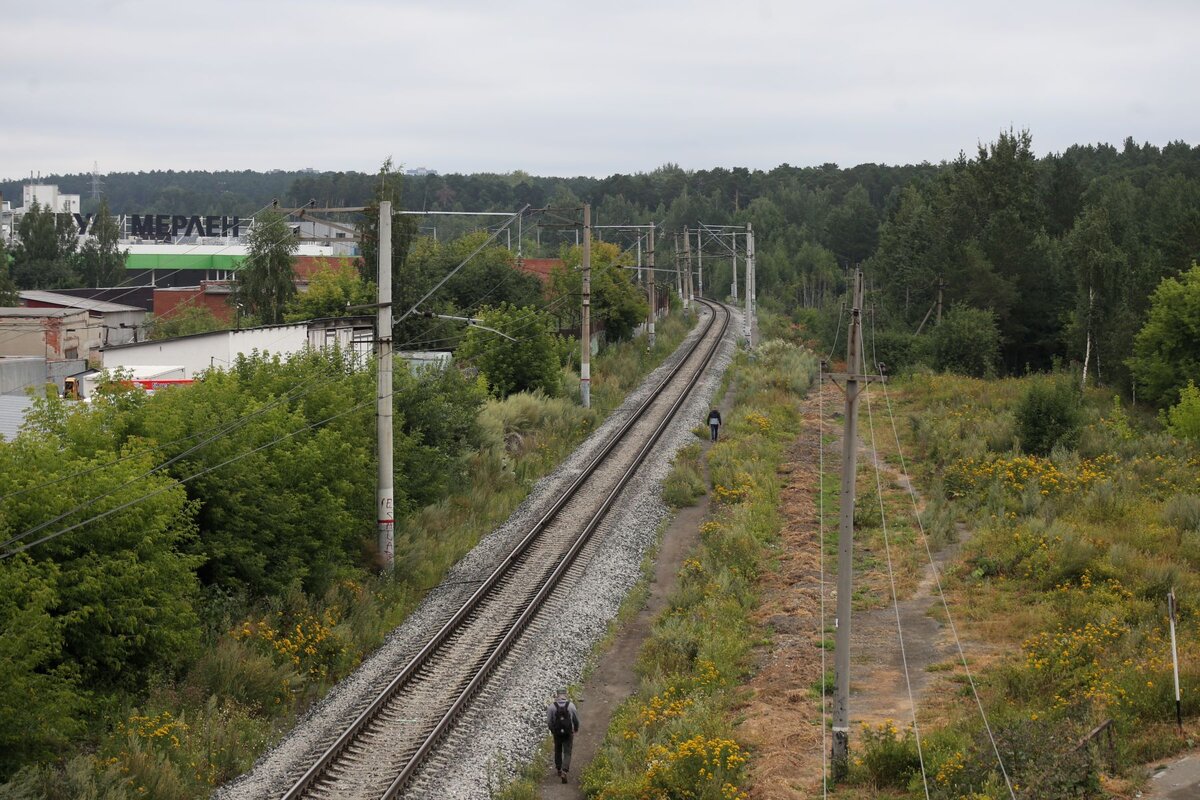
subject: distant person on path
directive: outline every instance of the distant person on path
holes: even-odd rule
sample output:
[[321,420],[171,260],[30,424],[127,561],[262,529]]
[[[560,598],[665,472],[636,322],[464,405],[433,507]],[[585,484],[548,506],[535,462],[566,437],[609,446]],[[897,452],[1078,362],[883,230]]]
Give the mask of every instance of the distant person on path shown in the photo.
[[710,427],[711,435],[711,441],[717,441],[719,428],[721,424],[721,416],[719,410],[715,408],[710,411],[708,418],[708,423]]
[[557,773],[563,784],[567,783],[572,751],[573,735],[578,732],[580,724],[576,706],[569,700],[566,690],[559,690],[555,699],[546,709],[546,722],[554,740],[554,760]]

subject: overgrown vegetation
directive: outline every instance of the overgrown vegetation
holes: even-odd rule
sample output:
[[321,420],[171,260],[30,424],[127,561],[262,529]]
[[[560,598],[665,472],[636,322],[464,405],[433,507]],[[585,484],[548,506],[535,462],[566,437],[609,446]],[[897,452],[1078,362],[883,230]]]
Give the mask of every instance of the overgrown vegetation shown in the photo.
[[637,693],[617,710],[596,759],[584,774],[583,786],[588,796],[610,800],[656,796],[728,800],[747,797],[743,773],[748,754],[736,740],[731,712],[737,697],[737,685],[748,669],[751,643],[749,615],[755,603],[755,578],[767,557],[767,545],[776,537],[779,525],[777,465],[800,423],[795,404],[815,375],[816,359],[793,346],[771,341],[760,348],[755,361],[741,355],[733,368],[736,399],[720,441],[710,449],[708,457],[716,509],[701,529],[701,544],[683,565],[668,611],[657,619],[637,664],[642,683]]
[[[986,639],[986,645],[966,644],[968,652],[993,652],[974,671],[1001,760],[1020,798],[1099,791],[1102,775],[1126,774],[1136,780],[1136,766],[1187,747],[1189,739],[1175,734],[1171,652],[1167,628],[1166,595],[1173,588],[1184,610],[1200,601],[1200,500],[1200,455],[1192,444],[1160,433],[1153,421],[1131,418],[1111,396],[1090,389],[1081,399],[1064,377],[1058,389],[1047,377],[994,381],[916,374],[899,384],[913,466],[921,471],[932,502],[948,508],[974,532],[943,577],[960,634]],[[923,747],[931,797],[1008,797],[993,746],[973,705],[942,692],[921,705]],[[903,731],[874,732],[859,743],[875,785],[907,786],[914,796],[924,793],[905,751]],[[1179,622],[1179,659],[1186,730],[1200,710],[1200,700],[1188,690],[1200,677],[1195,620],[1186,612]],[[1023,446],[1036,440],[1038,453],[1014,450],[1012,437],[1032,422],[1031,407],[1039,409],[1046,436],[1016,435]],[[1099,742],[1079,745],[1084,735],[1111,718],[1116,746],[1111,758]],[[1074,437],[1058,436],[1067,399],[1072,398]],[[947,679],[962,684],[961,665]]]
[[[0,446],[0,532],[5,540],[67,511],[46,533],[156,491],[162,493],[0,563],[0,656],[7,666],[0,678],[0,780],[0,798],[195,798],[243,771],[307,707],[381,642],[457,559],[512,512],[532,485],[594,428],[604,411],[535,393],[488,400],[482,386],[453,370],[412,375],[396,369],[397,569],[393,580],[376,577],[373,549],[373,474],[373,377],[336,352],[287,358],[251,357],[188,388],[147,395],[114,382],[91,406],[69,405],[52,396],[40,401],[30,433]],[[614,401],[682,340],[687,325],[678,317],[659,326],[659,345],[649,356],[637,341],[601,354],[594,363]],[[237,420],[245,421],[203,448],[194,445]],[[100,465],[86,480],[58,480]],[[166,470],[143,476],[151,467],[175,457]],[[92,498],[94,506],[70,512]]]
[[674,464],[663,484],[663,499],[670,505],[677,508],[693,505],[706,493],[707,487],[702,474],[702,468],[699,460],[701,452],[699,444],[693,443],[680,450],[676,455]]

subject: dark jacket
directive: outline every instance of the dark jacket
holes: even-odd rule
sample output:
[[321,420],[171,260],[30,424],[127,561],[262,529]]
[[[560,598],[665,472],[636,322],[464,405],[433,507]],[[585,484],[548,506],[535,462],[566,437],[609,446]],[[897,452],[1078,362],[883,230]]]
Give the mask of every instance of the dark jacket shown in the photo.
[[711,424],[721,425],[721,416],[719,410],[714,408],[710,413],[708,417],[708,424],[713,425]]
[[578,732],[580,725],[578,714],[574,703],[566,698],[558,698],[547,707],[546,712],[546,723],[551,732],[554,733],[554,729],[556,714],[556,706],[561,703],[566,703],[571,722],[572,731],[572,735]]

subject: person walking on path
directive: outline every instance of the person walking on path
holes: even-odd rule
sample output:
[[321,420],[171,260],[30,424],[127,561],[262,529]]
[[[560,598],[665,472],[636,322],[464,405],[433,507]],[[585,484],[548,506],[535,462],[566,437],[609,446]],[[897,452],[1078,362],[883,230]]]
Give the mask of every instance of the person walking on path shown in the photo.
[[711,435],[711,441],[716,442],[718,438],[718,431],[721,424],[721,416],[719,411],[717,408],[713,408],[708,416],[708,423],[710,427]]
[[580,724],[577,710],[573,702],[571,702],[565,690],[559,690],[555,699],[546,709],[546,722],[554,740],[554,760],[557,773],[563,784],[567,783],[571,758],[573,737],[579,730]]

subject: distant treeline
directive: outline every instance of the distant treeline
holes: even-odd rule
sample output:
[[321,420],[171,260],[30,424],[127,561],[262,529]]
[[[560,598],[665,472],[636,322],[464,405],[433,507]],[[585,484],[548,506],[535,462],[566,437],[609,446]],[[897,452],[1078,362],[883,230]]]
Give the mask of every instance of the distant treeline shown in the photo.
[[[760,302],[792,314],[796,309],[830,310],[845,291],[844,269],[856,263],[866,268],[876,325],[892,335],[892,363],[900,364],[913,349],[903,338],[914,333],[936,302],[940,285],[944,310],[964,305],[993,314],[1000,336],[999,368],[1010,372],[1047,368],[1057,361],[1098,359],[1101,380],[1128,387],[1130,344],[1146,318],[1151,293],[1163,278],[1182,274],[1200,254],[1200,148],[1176,141],[1161,147],[1127,140],[1121,145],[1077,145],[1042,158],[1034,156],[1030,133],[1007,131],[991,143],[940,164],[779,167],[766,171],[741,168],[688,171],[670,163],[647,173],[605,177],[538,177],[523,173],[388,177],[400,181],[401,206],[412,211],[497,211],[592,204],[594,225],[657,222],[665,230],[659,241],[658,265],[671,266],[675,231],[698,223],[755,225]],[[249,215],[276,199],[283,205],[354,206],[368,204],[379,186],[380,175],[355,172],[166,172],[105,175],[104,191],[114,212],[224,214]],[[556,255],[563,244],[574,242],[575,232],[536,227],[531,220],[523,228],[524,254]],[[495,223],[495,218],[431,217],[420,219],[421,232],[444,241]],[[724,296],[731,282],[730,259],[713,242],[706,246],[704,264],[706,293]],[[90,207],[90,175],[66,175],[41,179],[85,196],[85,212]],[[632,235],[597,229],[597,236],[633,248]],[[0,183],[4,196],[19,196],[21,181]],[[500,241],[515,245],[515,230]]]

